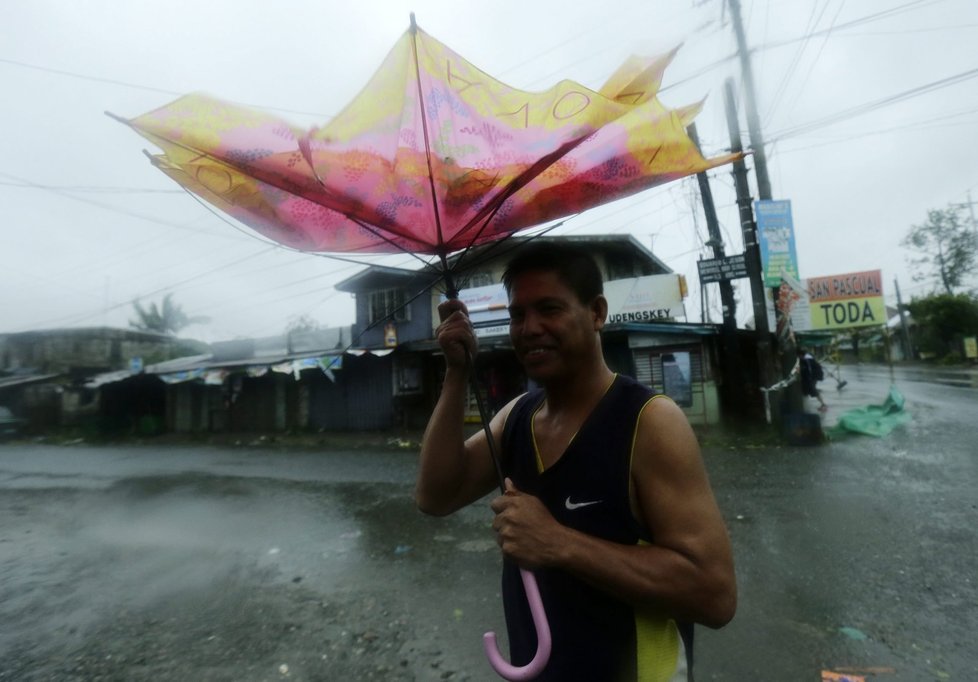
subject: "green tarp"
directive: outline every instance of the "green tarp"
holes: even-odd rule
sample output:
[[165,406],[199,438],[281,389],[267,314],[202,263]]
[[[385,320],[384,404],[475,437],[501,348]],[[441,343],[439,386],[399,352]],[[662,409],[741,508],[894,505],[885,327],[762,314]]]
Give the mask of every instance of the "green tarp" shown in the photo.
[[879,437],[885,436],[897,426],[910,420],[910,414],[904,410],[904,397],[895,386],[891,386],[886,400],[880,405],[870,405],[845,412],[834,427],[826,430],[826,435],[830,438],[837,438],[855,433]]

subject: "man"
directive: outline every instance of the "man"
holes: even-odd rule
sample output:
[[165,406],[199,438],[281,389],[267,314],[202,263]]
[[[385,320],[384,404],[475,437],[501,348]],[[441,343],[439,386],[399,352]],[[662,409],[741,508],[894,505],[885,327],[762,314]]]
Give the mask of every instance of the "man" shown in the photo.
[[[534,570],[553,632],[553,652],[540,680],[685,680],[691,663],[693,622],[719,628],[732,618],[737,602],[731,547],[702,462],[697,442],[682,411],[671,401],[610,370],[603,359],[600,335],[607,313],[600,272],[590,255],[570,245],[532,244],[511,261],[503,279],[509,296],[510,334],[514,350],[528,377],[541,387],[507,403],[491,421],[492,436],[500,445],[507,492],[492,502],[493,526],[504,557],[503,596],[513,665],[525,665],[536,651],[536,639],[519,576],[520,567]],[[421,511],[444,516],[488,494],[497,482],[484,433],[464,439],[463,422],[468,376],[478,346],[463,303],[451,299],[440,306],[439,342],[448,364],[443,388],[423,438],[416,498]]]
[[819,404],[818,410],[821,412],[827,411],[828,407],[824,401],[817,386],[817,382],[821,381],[824,377],[824,372],[820,365],[811,353],[810,354],[806,348],[799,346],[797,352],[799,365],[798,363],[802,393],[807,396],[815,398]]

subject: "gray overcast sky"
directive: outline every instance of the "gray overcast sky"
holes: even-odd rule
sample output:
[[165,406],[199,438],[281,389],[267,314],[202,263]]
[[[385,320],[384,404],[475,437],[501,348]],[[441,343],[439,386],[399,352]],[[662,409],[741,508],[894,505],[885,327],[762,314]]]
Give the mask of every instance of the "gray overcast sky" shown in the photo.
[[[268,109],[299,126],[322,124],[356,93],[408,25],[413,10],[421,27],[487,72],[520,89],[541,90],[566,77],[596,88],[629,53],[651,55],[684,43],[664,81],[663,103],[675,107],[709,97],[697,123],[705,153],[720,153],[729,143],[723,109],[723,79],[740,76],[734,60],[703,70],[734,52],[733,32],[721,0],[608,0],[598,3],[510,0],[482,3],[382,0],[360,2],[227,0],[148,2],[141,0],[10,0],[0,3],[0,74],[4,103],[0,111],[0,332],[72,326],[128,326],[134,297],[154,302],[170,291],[188,313],[213,318],[182,333],[208,341],[282,333],[289,320],[305,314],[330,327],[353,322],[352,300],[332,287],[359,267],[270,247],[222,222],[154,169],[140,152],[148,143],[102,111],[133,118],[193,90]],[[971,79],[782,139],[769,147],[774,196],[792,200],[802,277],[882,268],[888,301],[897,276],[906,298],[930,289],[911,281],[900,239],[912,224],[925,221],[926,210],[978,198],[978,78]],[[978,4],[973,0],[743,0],[765,136],[772,141],[796,127],[978,68]],[[576,217],[553,234],[633,233],[690,282],[689,318],[700,319],[695,261],[704,250],[705,227],[694,179],[663,186]],[[713,189],[729,254],[742,248],[729,168],[714,171]],[[388,257],[384,264],[414,267],[407,258]],[[831,29],[806,41],[779,43]],[[873,20],[846,27],[850,22],[882,13]],[[750,297],[742,295],[742,321]]]

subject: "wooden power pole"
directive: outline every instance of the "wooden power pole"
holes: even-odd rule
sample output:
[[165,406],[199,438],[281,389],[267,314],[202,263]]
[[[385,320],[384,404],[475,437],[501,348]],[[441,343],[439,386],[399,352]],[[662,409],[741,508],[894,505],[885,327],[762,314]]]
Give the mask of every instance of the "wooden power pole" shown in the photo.
[[[732,283],[729,278],[721,278],[718,282],[722,306],[721,349],[721,375],[723,380],[721,390],[724,400],[725,407],[733,416],[742,417],[746,402],[744,393],[745,383],[737,338],[736,305]],[[726,255],[719,227],[719,223],[708,176],[705,171],[697,174],[700,192],[709,234],[707,245],[712,246],[713,258],[722,261]],[[695,122],[687,128],[687,132],[694,145],[701,150]],[[706,286],[701,279],[701,291],[705,291]]]
[[[767,314],[761,259],[752,206],[746,164],[742,158],[733,163],[733,174],[745,252],[745,256],[752,303],[757,346],[757,357],[759,372],[759,382],[761,386],[770,386],[778,381],[778,375],[774,367],[774,356]],[[725,105],[732,152],[738,153],[743,151],[739,123],[737,115],[733,83],[729,78],[725,84]],[[778,400],[772,403],[772,421],[780,423],[780,412]]]
[[[740,0],[728,0],[731,12],[731,17],[736,39],[743,80],[745,111],[753,156],[759,200],[769,200],[773,199],[766,158],[765,146],[756,103],[756,96],[750,56],[742,21]],[[776,340],[776,347],[781,356],[781,376],[787,376],[796,361],[796,352],[794,344],[790,337]],[[800,412],[802,407],[802,397],[799,385],[795,383],[784,388],[782,397],[789,411]],[[774,288],[773,297],[776,319],[781,315],[778,304],[778,288]],[[780,401],[774,399],[772,406]]]

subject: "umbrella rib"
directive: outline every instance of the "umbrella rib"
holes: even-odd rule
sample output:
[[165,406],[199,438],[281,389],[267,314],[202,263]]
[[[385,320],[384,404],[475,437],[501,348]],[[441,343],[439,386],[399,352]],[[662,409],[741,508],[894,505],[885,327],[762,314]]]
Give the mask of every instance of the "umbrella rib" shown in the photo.
[[[520,235],[522,242],[515,244],[509,244],[510,240],[516,239],[516,233],[510,233],[498,240],[491,243],[482,251],[474,255],[473,260],[466,264],[467,268],[477,266],[507,254],[530,243],[538,238],[563,225],[568,220],[580,214],[575,214],[545,228],[538,233],[530,235]],[[459,269],[461,261],[469,249],[467,248],[455,263],[455,270]],[[496,249],[504,246],[509,247],[504,250],[496,253]]]
[[437,199],[437,195],[433,173],[430,144],[421,77],[417,43],[417,35],[418,29],[412,13],[411,22],[412,45],[415,65],[416,80],[423,136],[425,147],[425,155],[428,171],[428,177],[438,241],[438,250],[444,265],[446,265],[444,257],[445,245]]
[[507,200],[527,185],[538,176],[589,138],[592,133],[588,133],[565,143],[555,150],[537,160],[506,186],[506,188],[494,197],[459,231],[460,235],[466,232],[473,227],[488,214],[488,216],[471,240],[470,245],[475,243],[485,230],[496,213]]
[[[181,185],[182,190],[213,215],[239,232],[262,243],[271,245],[292,252],[321,257],[371,268],[372,264],[366,261],[338,255],[334,253],[319,251],[307,251],[272,240],[265,239],[253,229],[245,230],[217,211],[214,207],[187,188]],[[431,264],[412,253],[411,254],[427,266]],[[402,247],[394,244],[394,246],[404,251]]]
[[[170,140],[141,129],[128,120],[105,111],[108,116],[130,127],[145,137],[155,140],[162,140],[169,144],[180,148],[254,178],[272,187],[294,194],[303,199],[339,214],[365,228],[365,223],[355,219],[347,211],[339,209],[330,203],[325,203],[317,198],[316,195],[294,182],[282,177],[276,177],[257,168],[243,166],[233,161],[175,140]],[[378,228],[410,241],[415,241],[412,236],[395,227]],[[152,163],[158,166],[157,156],[147,153]],[[381,238],[407,253],[407,249],[397,245],[385,238]],[[323,192],[328,195],[328,190],[320,183]],[[376,236],[381,237],[375,230],[370,230]],[[156,144],[162,149],[164,145]],[[167,158],[165,152],[162,157]]]
[[390,239],[381,233],[379,228],[375,228],[352,215],[348,214],[343,214],[346,218],[385,242],[406,254],[418,260],[427,266],[430,263],[414,252]]

